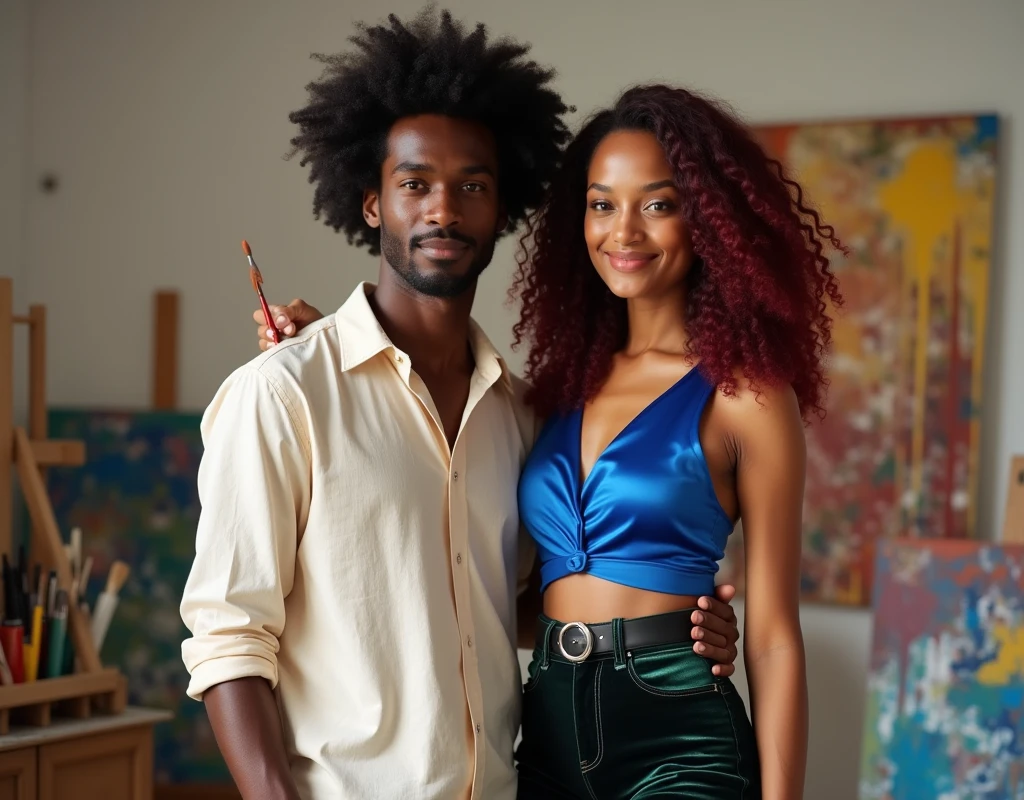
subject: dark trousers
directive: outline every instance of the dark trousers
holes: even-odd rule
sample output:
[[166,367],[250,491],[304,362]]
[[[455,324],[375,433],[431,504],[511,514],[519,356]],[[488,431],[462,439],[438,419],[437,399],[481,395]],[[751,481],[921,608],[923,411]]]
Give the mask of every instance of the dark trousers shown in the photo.
[[[684,798],[698,800],[757,800],[761,797],[758,755],[753,731],[743,702],[729,679],[713,676],[710,662],[692,651],[692,640],[626,651],[621,641],[615,641],[613,653],[591,655],[584,662],[572,663],[551,646],[548,634],[534,652],[524,693],[521,743],[517,751],[520,799],[577,798],[584,800],[637,800],[653,798]],[[560,624],[542,616],[538,623],[547,631]]]

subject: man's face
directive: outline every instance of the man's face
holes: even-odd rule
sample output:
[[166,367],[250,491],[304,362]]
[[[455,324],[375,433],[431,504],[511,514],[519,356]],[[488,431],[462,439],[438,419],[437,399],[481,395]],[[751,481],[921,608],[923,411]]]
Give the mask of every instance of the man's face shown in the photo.
[[435,297],[454,297],[470,289],[491,260],[497,235],[508,222],[500,203],[497,186],[498,160],[494,134],[478,123],[437,115],[422,115],[399,120],[389,132],[386,157],[382,165],[380,190],[367,190],[364,195],[364,215],[369,225],[381,228],[381,254],[409,287],[422,294]]

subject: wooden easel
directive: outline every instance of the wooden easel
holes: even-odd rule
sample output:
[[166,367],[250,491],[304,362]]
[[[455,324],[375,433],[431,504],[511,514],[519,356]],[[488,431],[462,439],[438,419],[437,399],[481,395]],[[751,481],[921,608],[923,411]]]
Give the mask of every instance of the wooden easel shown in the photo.
[[[32,556],[57,572],[59,585],[70,588],[72,573],[45,484],[45,468],[57,466],[81,466],[85,461],[85,445],[79,441],[48,439],[45,388],[46,342],[46,310],[40,305],[30,306],[28,315],[20,316],[13,313],[13,282],[0,276],[0,552],[12,554],[12,472],[15,465],[32,524]],[[0,687],[0,735],[8,731],[10,708],[26,708],[31,721],[39,726],[49,724],[51,703],[62,702],[73,716],[88,716],[94,698],[101,710],[118,713],[124,709],[126,700],[126,681],[116,669],[104,669],[93,642],[88,621],[77,606],[71,605],[68,611],[68,630],[80,668],[79,674]],[[29,430],[13,424],[13,351],[14,327],[18,323],[29,327]]]
[[179,311],[179,294],[172,290],[160,290],[154,294],[153,366],[152,405],[155,410],[174,410],[177,406],[178,323]]

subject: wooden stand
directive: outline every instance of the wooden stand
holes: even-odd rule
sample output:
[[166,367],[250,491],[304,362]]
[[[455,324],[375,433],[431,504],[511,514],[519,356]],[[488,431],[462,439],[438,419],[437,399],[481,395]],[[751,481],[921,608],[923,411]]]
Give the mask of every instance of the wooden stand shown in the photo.
[[81,719],[89,718],[94,711],[111,714],[119,714],[126,709],[126,679],[116,669],[102,669],[95,672],[39,680],[0,689],[0,735],[9,733],[12,718],[27,725],[44,727],[50,725],[53,715]]
[[154,299],[154,320],[152,405],[155,410],[174,410],[177,405],[177,382],[179,295],[174,290],[163,290],[156,293]]
[[55,466],[82,466],[85,462],[84,442],[70,440],[47,440],[46,378],[46,311],[43,305],[30,305],[28,315],[18,316],[13,313],[13,282],[8,278],[0,277],[0,552],[11,554],[13,510],[12,485],[13,467],[15,462],[13,405],[14,391],[13,341],[14,325],[19,324],[27,325],[29,329],[29,438],[32,454],[45,486],[45,468]]
[[[0,277],[0,552],[12,554],[12,466],[16,465],[20,484],[32,522],[32,556],[57,573],[59,586],[70,588],[72,572],[45,486],[45,468],[53,466],[80,466],[86,461],[83,442],[46,439],[45,359],[46,349],[45,307],[32,305],[27,316],[14,316],[12,305],[13,289],[11,279]],[[48,726],[54,712],[80,718],[89,716],[94,710],[115,715],[124,711],[127,694],[126,679],[115,669],[104,669],[92,639],[88,622],[80,609],[73,603],[68,610],[68,630],[80,668],[79,674],[0,687],[0,734],[8,733],[11,713],[22,715],[31,725]],[[13,327],[16,323],[29,325],[29,430],[13,425]]]

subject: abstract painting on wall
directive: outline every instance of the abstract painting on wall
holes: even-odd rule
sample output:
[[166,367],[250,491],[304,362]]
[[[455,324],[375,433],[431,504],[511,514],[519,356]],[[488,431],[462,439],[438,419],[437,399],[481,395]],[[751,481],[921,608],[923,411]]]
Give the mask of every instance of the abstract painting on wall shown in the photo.
[[860,800],[916,800],[923,797],[950,800],[1018,800],[1024,796],[1024,545],[997,545],[966,540],[891,539],[879,544],[874,587],[874,634],[868,681],[860,777]]
[[49,432],[52,437],[83,440],[88,458],[82,467],[49,470],[48,485],[57,521],[64,532],[75,526],[83,528],[83,549],[96,560],[87,597],[92,603],[105,582],[110,565],[116,558],[128,563],[132,569],[101,651],[102,661],[119,667],[128,679],[129,703],[174,711],[174,720],[155,727],[155,780],[168,783],[202,782],[219,783],[230,779],[214,740],[204,707],[184,695],[189,679],[181,658],[181,643],[188,633],[178,614],[179,602],[193,559],[199,508],[197,477],[202,448],[199,426],[201,416],[194,413],[60,409],[49,412]]
[[[846,303],[836,315],[825,419],[809,427],[801,590],[805,600],[854,605],[868,604],[875,541],[890,536],[967,537],[974,536],[984,340],[997,171],[996,148],[998,121],[994,115],[757,127],[755,131],[765,148],[801,183],[806,195],[851,251],[834,265]],[[721,578],[742,584],[742,543],[735,536]]]

